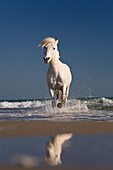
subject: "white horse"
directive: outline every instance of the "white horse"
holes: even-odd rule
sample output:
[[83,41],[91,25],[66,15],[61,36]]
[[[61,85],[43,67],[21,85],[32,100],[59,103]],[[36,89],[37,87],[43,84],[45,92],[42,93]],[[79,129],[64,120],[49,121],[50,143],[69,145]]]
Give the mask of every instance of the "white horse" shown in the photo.
[[53,108],[56,107],[56,102],[55,94],[57,97],[60,101],[61,102],[57,104],[57,107],[61,108],[65,103],[66,103],[69,91],[70,84],[72,80],[72,77],[71,72],[68,66],[60,61],[59,58],[60,58],[58,49],[57,48],[58,40],[53,39],[55,38],[48,37],[41,41],[41,44],[40,42],[39,46],[42,45],[42,50],[44,47],[44,62],[47,64],[49,64],[49,67],[46,78],[49,89],[50,94],[52,99],[52,106]]

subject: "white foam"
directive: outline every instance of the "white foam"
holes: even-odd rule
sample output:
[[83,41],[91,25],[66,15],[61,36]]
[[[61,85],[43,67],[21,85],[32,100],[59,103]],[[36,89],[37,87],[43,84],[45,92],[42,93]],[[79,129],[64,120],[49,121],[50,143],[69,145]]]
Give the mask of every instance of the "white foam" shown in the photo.
[[87,112],[89,110],[86,103],[83,101],[78,100],[74,99],[69,99],[66,105],[67,106],[65,106],[61,108],[60,109],[56,107],[56,108],[53,109],[51,105],[51,101],[46,101],[44,108],[42,110],[43,112],[48,113],[53,113],[51,114],[55,113],[53,114],[60,113],[58,114],[63,113],[68,113],[83,112]]
[[112,105],[113,105],[113,100],[109,99],[107,99],[103,97],[102,99],[103,105],[109,105],[107,106]]
[[0,108],[25,108],[38,107],[41,105],[41,101],[31,101],[17,102],[13,102],[3,101],[5,102],[0,102]]
[[0,108],[38,108],[38,110],[44,113],[61,113],[65,112],[66,113],[81,112],[87,112],[88,110],[87,104],[83,101],[74,99],[69,99],[65,107],[64,107],[60,109],[56,107],[57,108],[53,109],[51,104],[51,100],[46,100],[42,101],[36,100],[38,101],[31,101],[15,102],[7,102],[9,101],[0,102]]
[[[68,99],[66,106],[60,109],[56,107],[56,108],[53,109],[51,104],[51,100],[45,100],[39,101],[41,100],[29,101],[23,101],[21,102],[17,101],[15,102],[9,101],[0,102],[0,109],[1,107],[0,114],[0,120],[46,120],[60,120],[67,121],[74,120],[78,121],[85,120],[106,120],[110,121],[113,120],[113,109],[112,111],[113,103],[113,99],[105,98],[95,98],[93,99]],[[106,111],[107,108],[107,113]]]

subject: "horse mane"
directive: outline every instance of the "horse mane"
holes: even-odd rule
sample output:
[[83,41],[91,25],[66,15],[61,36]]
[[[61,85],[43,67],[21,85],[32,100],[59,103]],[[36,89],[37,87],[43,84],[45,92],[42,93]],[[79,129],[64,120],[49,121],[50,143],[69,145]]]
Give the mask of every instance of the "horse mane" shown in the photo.
[[55,40],[55,39],[51,37],[48,37],[43,40],[41,42],[38,46],[41,46],[42,44],[42,49],[48,44],[56,41]]
[[[42,49],[50,43],[56,42],[55,41],[55,39],[51,37],[48,37],[43,40],[41,42],[38,46],[41,46],[42,44]],[[57,49],[58,54],[58,58],[60,58],[59,53],[59,51]]]

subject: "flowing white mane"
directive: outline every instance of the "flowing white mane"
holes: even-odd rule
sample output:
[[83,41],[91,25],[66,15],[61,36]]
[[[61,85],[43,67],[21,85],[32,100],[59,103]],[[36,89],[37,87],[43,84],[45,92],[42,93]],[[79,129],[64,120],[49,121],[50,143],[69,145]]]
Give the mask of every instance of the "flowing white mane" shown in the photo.
[[39,45],[40,47],[42,44],[42,49],[50,43],[56,42],[55,41],[55,39],[51,37],[48,37],[44,39],[44,41],[43,39]]

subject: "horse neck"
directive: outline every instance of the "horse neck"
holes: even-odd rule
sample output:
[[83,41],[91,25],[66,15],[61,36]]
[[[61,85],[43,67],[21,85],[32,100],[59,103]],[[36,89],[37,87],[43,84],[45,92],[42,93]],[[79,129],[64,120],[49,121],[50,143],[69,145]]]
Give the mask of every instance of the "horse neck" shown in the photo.
[[59,57],[60,59],[59,54],[59,52],[57,55],[53,57],[49,64],[50,68],[51,68],[55,69],[57,66],[59,62]]
[[58,66],[60,61],[58,57],[53,59],[52,60],[49,64],[49,70],[50,68],[52,75],[55,77],[53,78],[57,77],[58,73]]

